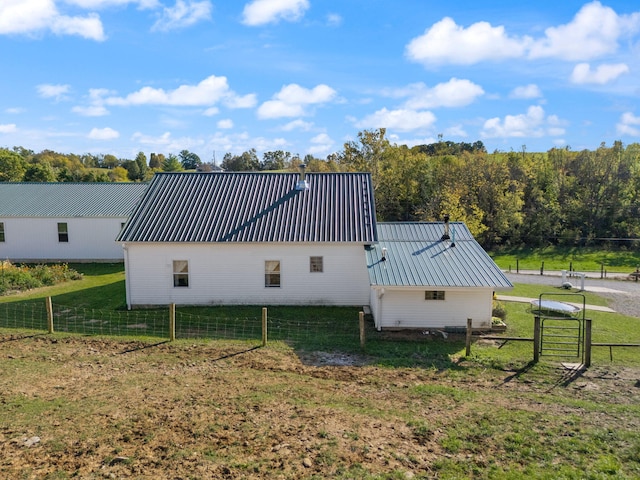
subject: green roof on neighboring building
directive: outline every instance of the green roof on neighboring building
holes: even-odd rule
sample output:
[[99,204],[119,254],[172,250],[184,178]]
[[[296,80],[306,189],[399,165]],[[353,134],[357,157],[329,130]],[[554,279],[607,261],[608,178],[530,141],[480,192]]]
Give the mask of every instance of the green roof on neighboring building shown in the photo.
[[[473,287],[512,288],[513,286],[505,275],[481,246],[477,242],[463,222],[450,222],[448,232],[443,222],[398,222],[396,223],[377,223],[379,244],[366,248],[367,262],[371,286],[431,287]],[[442,239],[446,232],[450,239]]]
[[0,217],[30,217],[34,218],[51,217],[63,218],[72,217],[129,217],[147,187],[147,183],[42,183],[20,182],[0,182]]

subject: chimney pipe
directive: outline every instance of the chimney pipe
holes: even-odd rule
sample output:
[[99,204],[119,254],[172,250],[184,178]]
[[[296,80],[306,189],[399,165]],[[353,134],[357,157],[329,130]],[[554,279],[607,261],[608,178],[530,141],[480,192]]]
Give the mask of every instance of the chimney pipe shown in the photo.
[[444,217],[444,233],[441,238],[441,241],[448,240],[450,239],[449,230],[449,222],[450,218],[449,214],[445,214]]
[[300,164],[299,168],[300,172],[299,179],[296,185],[296,190],[303,191],[303,190],[307,190],[309,189],[309,185],[307,181],[306,180],[305,172],[306,166],[305,164]]

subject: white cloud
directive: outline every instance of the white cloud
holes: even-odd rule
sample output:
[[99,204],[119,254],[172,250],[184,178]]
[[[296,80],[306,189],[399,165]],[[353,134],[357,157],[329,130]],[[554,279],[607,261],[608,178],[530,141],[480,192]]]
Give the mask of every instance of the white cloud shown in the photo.
[[621,75],[629,72],[629,68],[625,63],[611,64],[603,64],[598,66],[595,70],[591,70],[591,66],[587,63],[580,63],[574,67],[571,77],[571,82],[578,84],[585,84],[589,83],[594,84],[599,84],[603,85],[612,81],[619,77]]
[[15,124],[0,124],[0,134],[16,133],[17,129]]
[[383,108],[357,122],[356,126],[360,128],[385,128],[403,131],[419,130],[431,127],[436,121],[435,115],[429,111],[417,111],[404,109],[390,110]]
[[74,5],[86,9],[102,9],[111,7],[124,6],[131,4],[137,5],[141,9],[156,8],[160,5],[158,0],[63,0],[68,4]]
[[176,0],[174,7],[165,7],[161,16],[152,27],[152,31],[168,31],[188,27],[202,20],[208,20],[211,18],[212,4],[207,0],[202,1],[180,0]]
[[307,89],[296,84],[290,84],[283,87],[278,93],[273,96],[273,100],[266,101],[259,107],[257,113],[259,118],[263,119],[300,116],[307,114],[305,107],[309,105],[316,105],[330,102],[335,99],[337,92],[327,85],[321,84],[311,89]]
[[217,128],[222,129],[229,129],[233,128],[234,124],[233,120],[229,119],[223,119],[217,122]]
[[310,141],[311,145],[308,149],[308,153],[312,155],[318,155],[330,153],[334,144],[334,142],[329,135],[325,133],[321,133],[313,137]]
[[622,114],[619,122],[616,126],[616,130],[618,135],[627,135],[631,136],[640,137],[640,117],[635,116],[630,112],[626,112]]
[[466,28],[458,25],[449,17],[444,18],[427,29],[424,34],[413,39],[406,45],[405,54],[410,60],[427,65],[449,64],[468,65],[486,61],[499,61],[519,58],[524,59],[552,58],[569,61],[582,61],[600,57],[617,51],[620,39],[640,31],[640,12],[627,15],[618,15],[612,8],[603,6],[598,0],[584,5],[569,23],[547,28],[542,37],[509,35],[504,26],[493,26],[487,22],[477,22]]
[[66,95],[70,90],[70,85],[62,85],[42,84],[35,87],[39,95],[44,98],[53,98],[57,101],[65,100],[67,98]]
[[510,92],[509,97],[516,99],[528,99],[539,98],[543,96],[541,90],[537,85],[533,84],[527,84],[529,85],[519,86],[515,88]]
[[203,113],[204,116],[213,116],[217,115],[220,111],[218,107],[209,107],[211,108],[207,108]]
[[76,106],[72,108],[72,112],[82,116],[92,117],[96,117],[105,116],[109,114],[109,112],[104,106],[100,105],[91,105],[87,106]]
[[242,23],[249,26],[257,26],[279,21],[281,19],[288,21],[297,21],[302,17],[310,5],[308,0],[256,0],[245,5],[243,12],[243,18]]
[[405,103],[404,107],[411,110],[417,110],[430,108],[447,107],[461,107],[466,106],[474,102],[476,98],[484,94],[484,90],[478,85],[468,80],[453,78],[447,82],[438,84],[432,88],[427,87],[423,82],[411,84],[404,88],[393,91],[391,96],[400,97],[408,97]]
[[[237,99],[245,99],[245,97],[239,97],[229,88],[226,77],[217,77],[213,74],[196,85],[182,85],[173,90],[166,91],[161,88],[144,87],[124,97],[110,97],[104,100],[107,105],[121,106],[140,105],[196,106],[210,106],[222,101],[229,106],[237,106]],[[250,105],[246,101],[239,101],[241,106]]]
[[111,140],[119,138],[120,134],[115,130],[111,128],[107,127],[103,129],[93,128],[88,135],[88,138],[95,140]]
[[555,116],[545,117],[545,113],[542,107],[538,106],[530,106],[526,114],[512,115],[505,116],[503,121],[498,117],[487,120],[484,124],[481,134],[484,138],[501,138],[524,137],[541,137],[545,135],[562,135],[565,131],[560,120]]
[[450,17],[446,17],[429,28],[422,35],[413,39],[406,47],[406,54],[409,59],[423,64],[452,64],[469,65],[488,60],[500,60],[520,57],[524,55],[527,45],[532,41],[527,37],[523,38],[509,37],[502,26],[494,27],[486,22],[478,22],[466,28],[459,26]]
[[305,131],[309,131],[313,127],[313,123],[309,122],[306,122],[301,119],[297,119],[282,126],[280,130],[287,131],[300,130]]
[[78,16],[72,17],[60,14],[57,9],[54,0],[1,0],[0,5],[0,34],[34,34],[44,31],[49,31],[61,35],[78,35],[85,38],[100,41],[106,39],[99,16],[93,12],[84,17]]
[[341,15],[333,13],[331,13],[326,16],[327,25],[332,27],[336,27],[341,25],[343,23],[343,19]]
[[617,51],[619,38],[640,29],[640,12],[629,15],[619,15],[609,7],[604,7],[599,1],[594,1],[583,6],[570,23],[545,29],[545,38],[536,41],[532,46],[529,54],[531,58],[557,58],[570,61],[588,60]]

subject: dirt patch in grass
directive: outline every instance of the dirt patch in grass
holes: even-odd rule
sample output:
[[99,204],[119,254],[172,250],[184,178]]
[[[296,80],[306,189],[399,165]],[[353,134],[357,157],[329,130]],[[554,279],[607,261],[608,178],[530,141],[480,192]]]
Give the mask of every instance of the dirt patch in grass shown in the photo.
[[[539,472],[552,472],[563,466],[577,472],[607,470],[627,479],[640,471],[640,438],[640,371],[626,368],[596,368],[580,373],[553,366],[508,371],[488,370],[463,361],[452,371],[411,368],[380,368],[371,357],[327,352],[297,353],[283,346],[261,348],[245,343],[141,343],[81,337],[0,336],[0,478],[74,478],[201,479],[208,478],[436,478],[443,476],[490,478],[492,472],[526,473],[530,462]],[[550,443],[568,431],[573,442],[592,448],[613,431],[617,437],[608,439],[606,454],[613,458],[601,466],[592,454],[580,460],[558,440],[556,453]],[[541,453],[530,458],[509,446],[517,437],[520,428],[534,430]],[[515,414],[531,425],[510,422]],[[551,449],[548,460],[542,452]]]

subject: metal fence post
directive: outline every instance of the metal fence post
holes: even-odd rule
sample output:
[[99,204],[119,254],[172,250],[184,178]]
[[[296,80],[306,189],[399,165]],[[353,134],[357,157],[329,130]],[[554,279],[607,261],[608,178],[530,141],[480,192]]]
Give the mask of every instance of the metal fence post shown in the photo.
[[534,351],[533,352],[533,361],[537,363],[539,360],[540,353],[541,331],[541,320],[539,316],[534,316],[534,326],[533,347]]
[[588,368],[591,364],[592,337],[592,320],[585,318],[585,323],[584,327],[585,329],[584,348],[584,367]]

